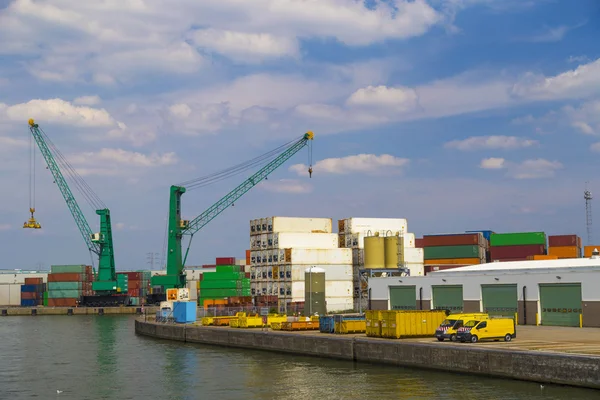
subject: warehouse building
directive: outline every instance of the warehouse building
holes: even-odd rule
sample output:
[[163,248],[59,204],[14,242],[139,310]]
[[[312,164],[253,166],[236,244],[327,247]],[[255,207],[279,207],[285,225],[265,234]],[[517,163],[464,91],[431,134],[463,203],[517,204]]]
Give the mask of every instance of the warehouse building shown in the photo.
[[528,261],[496,262],[433,272],[423,277],[406,277],[372,278],[369,281],[370,308],[383,310],[422,309],[447,309],[451,312],[487,312],[492,315],[517,317],[519,324],[536,325],[600,327],[600,258],[592,255],[592,258]]

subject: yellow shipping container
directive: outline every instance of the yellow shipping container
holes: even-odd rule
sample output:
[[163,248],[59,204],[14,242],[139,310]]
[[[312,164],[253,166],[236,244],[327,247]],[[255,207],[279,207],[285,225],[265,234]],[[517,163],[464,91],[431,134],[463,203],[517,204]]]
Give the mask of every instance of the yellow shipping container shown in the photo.
[[594,249],[598,249],[600,252],[600,245],[594,245],[590,246],[585,246],[584,249],[584,257],[586,258],[590,258]]
[[370,337],[381,337],[381,311],[377,310],[368,310],[365,312],[366,322],[366,335]]
[[214,321],[214,317],[203,317],[201,321],[201,324],[204,326],[208,326],[213,325]]
[[481,264],[482,261],[478,258],[455,258],[451,259],[442,259],[424,260],[424,265],[472,265]]
[[552,255],[531,255],[527,257],[527,260],[553,260],[558,259],[558,256]]
[[280,323],[285,322],[287,321],[287,317],[286,315],[270,314],[268,317],[268,326],[272,326],[275,323]]
[[366,333],[366,320],[347,320],[340,322],[335,322],[334,332],[343,334],[356,333]]
[[[240,317],[238,327],[241,328],[249,328],[262,327],[263,325],[263,321],[261,316],[257,315],[249,315],[251,316],[244,317]],[[230,324],[231,327],[235,327],[234,326]]]
[[548,247],[548,254],[551,255],[556,256],[561,259],[566,258],[580,258],[580,252],[578,246],[563,246],[559,247]]
[[239,328],[240,326],[240,318],[233,318],[228,321],[229,327],[234,328]]
[[434,336],[436,330],[442,322],[446,319],[446,315],[445,311],[437,310],[419,311],[421,310],[411,311],[401,310],[403,311],[382,311],[382,325],[381,329],[382,337],[392,338],[425,337],[430,337]]
[[281,330],[282,328],[282,322],[272,322],[271,325],[271,329],[274,330]]

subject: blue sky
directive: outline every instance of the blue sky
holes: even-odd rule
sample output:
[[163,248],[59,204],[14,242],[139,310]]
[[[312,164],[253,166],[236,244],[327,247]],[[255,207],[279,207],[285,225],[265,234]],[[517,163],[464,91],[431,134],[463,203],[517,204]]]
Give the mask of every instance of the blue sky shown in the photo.
[[[413,1],[297,0],[180,0],[168,3],[156,0],[87,2],[75,1],[0,0],[0,181],[3,187],[0,205],[1,268],[35,268],[52,264],[89,263],[89,255],[61,196],[38,155],[36,210],[43,229],[36,232],[20,228],[29,215],[28,118],[34,118],[112,211],[118,269],[147,268],[146,253],[162,253],[170,185],[216,172],[264,153],[313,129],[313,178],[306,174],[307,152],[303,150],[195,236],[188,264],[210,263],[218,256],[242,256],[249,245],[249,219],[276,215],[327,217],[404,217],[416,235],[488,228],[497,232],[544,231],[550,234],[578,233],[585,239],[584,182],[596,193],[600,148],[600,51],[598,46],[600,6],[596,0],[417,0]],[[183,195],[183,216],[192,219],[244,180],[241,176]],[[93,230],[98,222],[94,211],[78,196]]]

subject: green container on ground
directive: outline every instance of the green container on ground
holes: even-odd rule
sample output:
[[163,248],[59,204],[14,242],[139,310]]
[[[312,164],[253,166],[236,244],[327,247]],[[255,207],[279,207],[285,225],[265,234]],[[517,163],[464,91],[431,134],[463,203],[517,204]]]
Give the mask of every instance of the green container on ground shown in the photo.
[[78,290],[50,290],[48,293],[48,298],[78,298],[82,296],[82,291]]
[[55,265],[51,266],[51,273],[76,273],[81,274],[86,272],[86,266],[84,265]]
[[233,272],[241,272],[241,266],[237,265],[217,265],[216,268],[216,273]]
[[43,297],[43,304],[44,306],[48,306],[48,292],[46,292],[48,291],[44,292]]
[[137,297],[130,297],[131,305],[136,305],[134,306],[140,305],[140,299]]
[[440,246],[424,247],[424,260],[442,259],[463,258],[478,258],[482,257],[481,250],[480,246],[476,245],[463,245],[459,246]]
[[242,272],[207,272],[202,274],[202,281],[215,280],[239,280],[245,278],[245,274]]
[[207,298],[224,298],[229,297],[242,296],[242,289],[201,289],[202,297]]
[[521,232],[519,233],[497,233],[491,234],[490,241],[490,246],[504,246],[527,245],[547,245],[547,240],[545,232]]
[[83,288],[83,283],[81,282],[48,282],[47,284],[48,290],[82,290]]
[[212,280],[204,281],[204,280],[200,282],[200,288],[203,289],[242,289],[242,282],[239,280]]

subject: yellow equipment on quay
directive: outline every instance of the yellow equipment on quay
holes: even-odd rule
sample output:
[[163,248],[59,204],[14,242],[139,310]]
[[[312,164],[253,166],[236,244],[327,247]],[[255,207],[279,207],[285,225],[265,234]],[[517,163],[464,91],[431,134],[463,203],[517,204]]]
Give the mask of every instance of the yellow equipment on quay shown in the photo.
[[442,310],[404,310],[376,311],[370,310],[366,312],[366,332],[368,337],[396,338],[394,339],[406,338],[429,337],[434,336],[436,329],[446,318],[446,312]]

